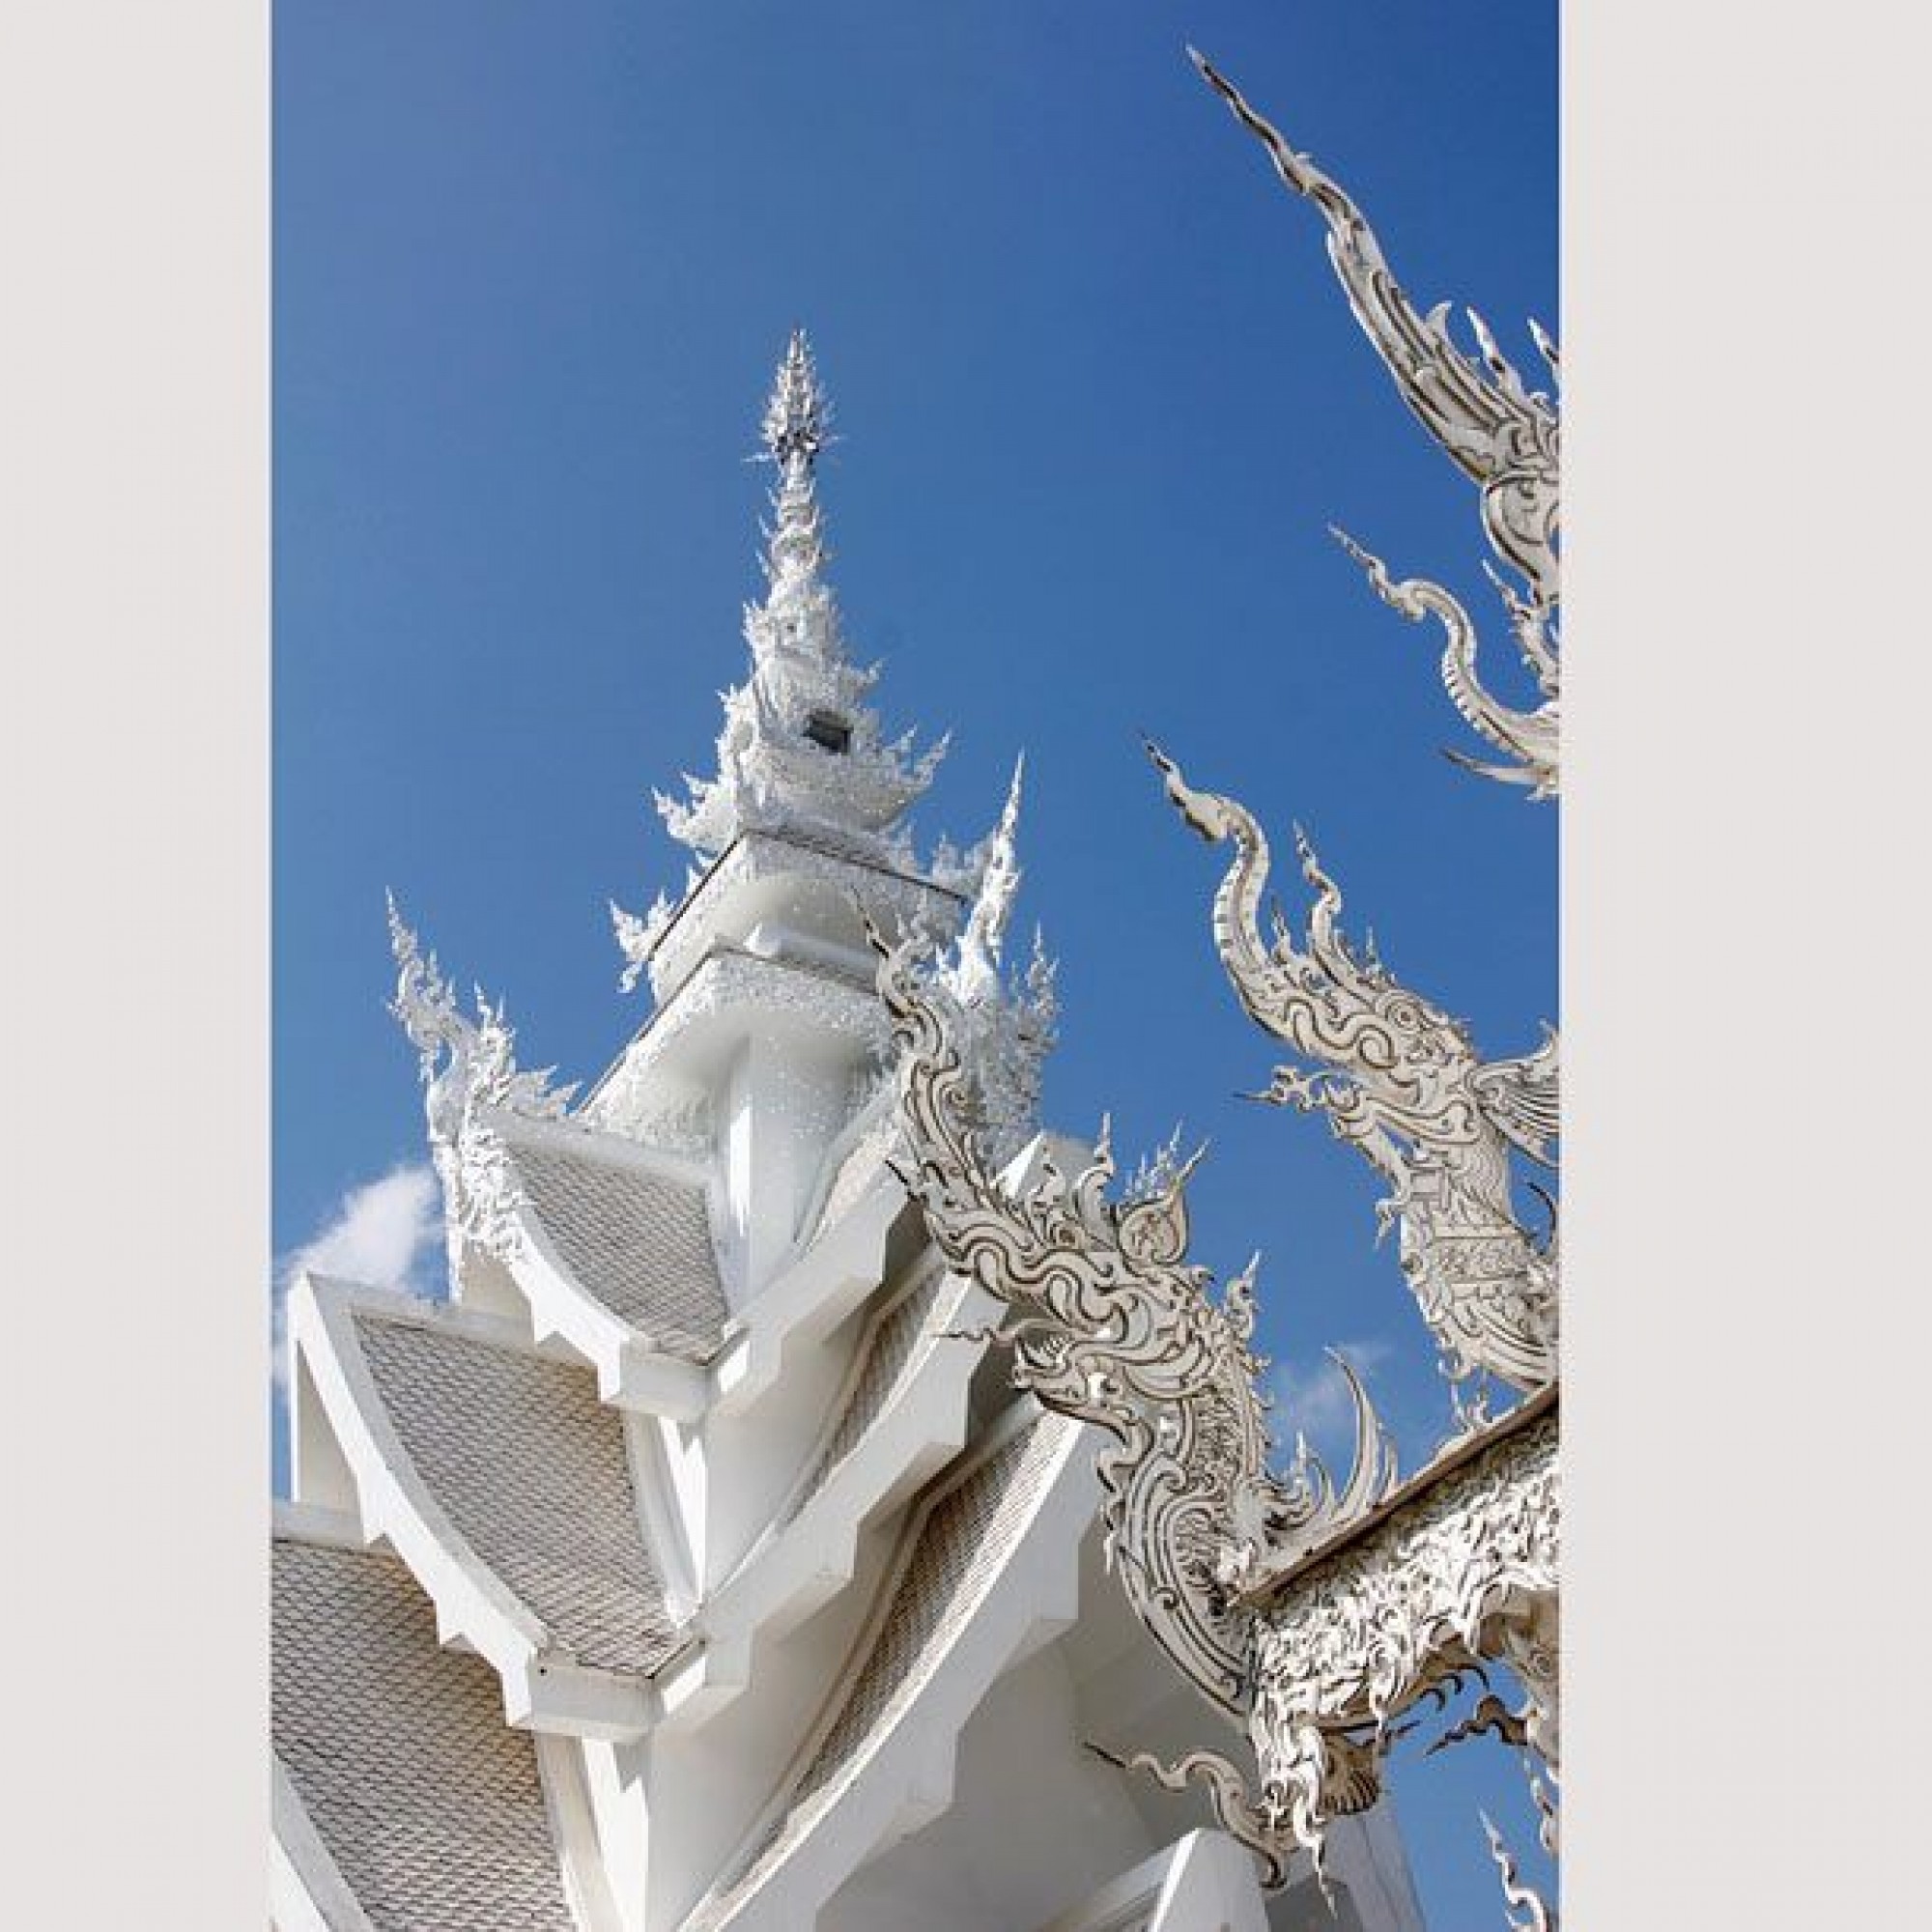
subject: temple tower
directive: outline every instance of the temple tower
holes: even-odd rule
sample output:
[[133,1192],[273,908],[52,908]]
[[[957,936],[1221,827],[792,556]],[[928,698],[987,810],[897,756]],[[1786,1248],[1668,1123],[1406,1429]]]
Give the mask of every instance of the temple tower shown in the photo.
[[647,975],[656,1010],[588,1100],[585,1114],[600,1124],[648,1141],[673,1122],[712,1144],[720,1165],[725,1296],[739,1310],[768,1283],[795,1238],[826,1149],[880,1069],[884,1044],[865,922],[895,933],[914,922],[940,944],[960,924],[974,867],[922,868],[905,819],[929,785],[945,744],[915,755],[911,734],[888,740],[870,697],[878,672],[851,661],[832,585],[815,466],[830,437],[830,409],[802,331],[786,347],[763,419],[764,457],[777,471],[764,561],[766,595],[744,612],[750,673],[725,696],[713,777],[686,780],[687,797],[656,796],[665,826],[697,862],[681,898],[663,895],[643,919],[611,907],[629,985]]
[[[683,888],[639,916],[612,907],[627,990],[648,985],[651,1009],[586,1095],[520,1065],[505,1007],[478,996],[470,1009],[394,907],[395,1011],[417,1054],[448,1242],[447,1293],[433,1301],[311,1275],[289,1301],[294,1496],[277,1514],[274,1563],[275,1926],[602,1932],[1076,1932],[1326,1927],[1329,1909],[1306,1885],[1264,1902],[1248,1855],[1206,1822],[1200,1802],[1125,1778],[1086,1745],[1124,1734],[1185,1745],[1211,1717],[1154,1649],[1106,1568],[1094,1435],[1012,1388],[986,1291],[948,1267],[894,1164],[903,1147],[868,931],[918,939],[923,966],[952,992],[975,1119],[1001,1168],[1030,1183],[1048,1156],[1036,1118],[1056,994],[1039,942],[1023,970],[1004,959],[1018,886],[1019,771],[993,829],[972,849],[919,856],[908,822],[940,755],[885,733],[833,598],[816,470],[830,413],[803,336],[786,348],[762,428],[775,477],[762,598],[745,612],[750,670],[726,696],[714,771],[658,808],[692,861]],[[1409,1932],[1419,1923],[1390,1822],[1380,1813],[1343,1830],[1331,1865],[1357,1926]]]

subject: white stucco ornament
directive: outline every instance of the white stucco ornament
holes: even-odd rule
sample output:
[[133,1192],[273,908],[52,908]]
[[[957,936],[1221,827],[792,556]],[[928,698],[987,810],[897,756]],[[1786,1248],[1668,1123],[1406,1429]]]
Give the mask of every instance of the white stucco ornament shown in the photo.
[[1260,1362],[1253,1351],[1253,1264],[1214,1298],[1208,1271],[1189,1262],[1185,1188],[1193,1160],[1140,1199],[1108,1200],[1115,1166],[1104,1130],[1093,1165],[1070,1183],[1047,1162],[1040,1184],[1016,1191],[989,1168],[960,1053],[957,1001],[906,947],[881,950],[880,984],[898,1040],[899,1172],[941,1253],[1009,1311],[996,1337],[1013,1350],[1012,1378],[1048,1407],[1094,1424],[1114,1439],[1096,1464],[1107,1499],[1108,1551],[1138,1617],[1201,1693],[1246,1727],[1259,1782],[1221,1751],[1202,1747],[1168,1765],[1148,1752],[1103,1754],[1172,1788],[1204,1784],[1223,1827],[1258,1853],[1277,1885],[1298,1850],[1321,1866],[1328,1824],[1373,1805],[1381,1791],[1379,1762],[1420,1701],[1437,1702],[1488,1661],[1508,1663],[1526,1690],[1520,1712],[1488,1702],[1444,1743],[1492,1727],[1524,1749],[1552,1784],[1556,1771],[1555,1611],[1558,1510],[1553,1389],[1452,1441],[1431,1465],[1400,1487],[1393,1450],[1357,1378],[1338,1356],[1357,1416],[1352,1469],[1339,1485],[1299,1437],[1286,1469],[1277,1471]]
[[418,1051],[429,1144],[442,1190],[451,1282],[459,1280],[465,1252],[470,1246],[502,1260],[517,1240],[522,1192],[497,1123],[505,1114],[551,1122],[563,1120],[576,1086],[551,1087],[552,1069],[519,1070],[514,1060],[515,1036],[501,1006],[474,992],[475,1019],[465,1016],[434,954],[423,954],[417,936],[403,921],[391,895],[386,911],[398,982],[389,1009]]
[[[1251,1269],[1217,1299],[1190,1264],[1178,1143],[1119,1202],[1106,1199],[1110,1161],[1034,1197],[1042,1066],[1058,1021],[1053,965],[1040,943],[1008,956],[1019,887],[1020,773],[988,834],[917,864],[907,818],[936,757],[885,739],[839,636],[812,476],[830,418],[802,337],[792,340],[765,419],[766,453],[780,470],[765,600],[747,614],[750,676],[727,696],[717,772],[664,813],[698,862],[643,915],[611,907],[627,990],[647,980],[650,1006],[585,1101],[518,1065],[502,1006],[464,1004],[391,904],[395,1014],[417,1051],[453,1277],[445,1304],[308,1276],[290,1299],[292,1501],[276,1524],[275,1925],[515,1923],[554,1932],[1017,1926],[1263,1929],[1270,1916],[1241,1845],[1135,1790],[1085,1747],[1090,1686],[1125,1688],[1116,1721],[1186,1737],[1197,1686],[1236,1727],[1251,1706],[1257,1583],[1278,1581],[1295,1549],[1362,1518],[1395,1472],[1364,1402],[1356,1479],[1338,1488],[1305,1453],[1273,1473],[1249,1345]],[[1417,1932],[1421,1920],[1392,1819],[1381,1813],[1335,1832],[1330,1864],[1367,1932]],[[945,1050],[900,1065],[867,934],[945,1014]],[[924,1118],[955,1161],[915,1182],[943,1239],[928,1239],[892,1167],[910,1172],[897,1089],[925,1066]],[[1295,1851],[1219,1757],[1197,1760],[1271,1870]],[[986,1323],[1004,1312],[1022,1376],[1057,1414],[985,1378]],[[1139,1624],[1094,1559],[1110,1536]],[[1068,1414],[1110,1431],[1103,1495],[1089,1439]],[[991,1242],[1004,1259],[952,1264]]]
[[[1386,1750],[1429,1708],[1499,1664],[1521,1689],[1516,1708],[1488,1693],[1436,1745],[1492,1733],[1523,1751],[1547,1846],[1555,1849],[1560,1481],[1557,1461],[1557,1261],[1554,1235],[1533,1236],[1515,1209],[1511,1164],[1520,1155],[1552,1168],[1559,1124],[1556,1036],[1516,1060],[1484,1061],[1463,1024],[1397,980],[1371,949],[1358,952],[1340,931],[1341,893],[1298,833],[1297,851],[1313,900],[1299,937],[1278,912],[1263,932],[1269,848],[1256,818],[1234,799],[1193,789],[1174,762],[1150,746],[1171,801],[1197,834],[1236,849],[1213,904],[1215,945],[1243,1008],[1296,1056],[1262,1097],[1325,1118],[1391,1184],[1378,1219],[1401,1225],[1401,1264],[1456,1390],[1462,1429],[1406,1484],[1356,1378],[1354,1466],[1339,1487],[1304,1449],[1276,1468],[1254,1353],[1252,1267],[1213,1297],[1208,1272],[1187,1261],[1186,1163],[1157,1162],[1122,1199],[1107,1198],[1114,1168],[1104,1130],[1094,1163],[1070,1185],[1048,1162],[1025,1191],[997,1178],[970,1104],[963,983],[881,944],[880,987],[895,1025],[904,1179],[943,1254],[1005,1305],[1014,1378],[1049,1407],[1095,1424],[1113,1439],[1100,1458],[1113,1558],[1135,1612],[1196,1688],[1246,1729],[1253,1775],[1224,1751],[1103,1753],[1174,1788],[1204,1784],[1226,1830],[1256,1852],[1277,1885],[1298,1853],[1322,1866],[1331,1823],[1376,1804]],[[1548,398],[1526,388],[1477,317],[1478,362],[1406,301],[1354,205],[1197,56],[1203,73],[1267,148],[1284,182],[1323,213],[1333,261],[1353,307],[1411,409],[1479,490],[1488,541],[1523,589],[1495,581],[1544,703],[1532,714],[1509,710],[1479,682],[1468,615],[1438,584],[1393,580],[1378,559],[1349,542],[1379,595],[1405,615],[1444,625],[1443,681],[1460,712],[1508,761],[1476,769],[1548,798],[1557,792],[1557,418]],[[1508,1903],[1542,1932],[1555,1922],[1489,1828]],[[1519,1398],[1499,1419],[1488,1411],[1492,1381]]]
[[[1344,535],[1341,539],[1385,602],[1414,622],[1433,615],[1447,633],[1440,672],[1451,700],[1464,720],[1505,761],[1494,765],[1450,755],[1484,776],[1527,787],[1532,798],[1553,798],[1559,789],[1558,726],[1560,709],[1559,414],[1551,395],[1528,388],[1479,314],[1467,312],[1478,354],[1472,356],[1451,339],[1446,301],[1423,315],[1397,283],[1371,226],[1343,187],[1296,150],[1206,58],[1189,50],[1197,67],[1242,125],[1262,141],[1283,185],[1317,208],[1328,229],[1328,254],[1357,320],[1394,379],[1404,401],[1456,466],[1478,486],[1483,527],[1495,556],[1523,582],[1520,593],[1492,570],[1519,651],[1542,699],[1532,712],[1512,707],[1488,690],[1476,672],[1476,629],[1461,603],[1440,585],[1420,580],[1394,582],[1379,561]],[[1561,359],[1551,339],[1533,322],[1531,334],[1555,382]]]
[[1234,799],[1192,789],[1171,758],[1149,748],[1183,822],[1209,842],[1232,842],[1236,851],[1213,902],[1215,950],[1248,1015],[1315,1068],[1280,1066],[1262,1098],[1326,1117],[1337,1138],[1360,1152],[1392,1188],[1377,1208],[1380,1227],[1399,1222],[1401,1264],[1453,1383],[1486,1376],[1524,1391],[1552,1378],[1557,1365],[1557,1261],[1554,1236],[1537,1238],[1519,1220],[1512,1201],[1511,1150],[1548,1166],[1559,1128],[1557,1040],[1552,1029],[1528,1056],[1486,1063],[1462,1023],[1398,981],[1373,950],[1357,953],[1339,927],[1342,895],[1298,830],[1295,838],[1304,879],[1315,895],[1299,945],[1277,908],[1268,936],[1260,925],[1271,864],[1267,838],[1250,812]]
[[1046,1182],[1024,1195],[1009,1189],[990,1166],[962,1056],[960,1006],[936,975],[920,976],[909,947],[884,952],[879,981],[898,1040],[898,1095],[905,1149],[900,1173],[941,1252],[1010,1311],[998,1336],[1013,1348],[1013,1378],[1050,1407],[1097,1425],[1116,1439],[1097,1465],[1108,1498],[1109,1548],[1136,1614],[1205,1696],[1233,1714],[1245,1708],[1251,1674],[1251,1614],[1238,1600],[1239,1581],[1371,1507],[1395,1479],[1394,1455],[1357,1378],[1342,1365],[1357,1407],[1357,1449],[1350,1480],[1338,1487],[1304,1444],[1285,1476],[1270,1470],[1271,1443],[1251,1341],[1253,1266],[1212,1298],[1208,1271],[1189,1262],[1185,1187],[1191,1161],[1157,1192],[1123,1204],[1106,1198],[1115,1168],[1104,1130],[1093,1165],[1070,1183],[1048,1164]]
[[726,694],[714,779],[686,778],[687,799],[657,794],[657,807],[671,836],[703,854],[721,854],[743,829],[807,833],[862,856],[910,865],[910,848],[900,824],[906,811],[927,789],[945,751],[945,740],[917,754],[911,733],[888,740],[868,700],[878,668],[855,665],[847,655],[838,602],[824,573],[829,556],[815,483],[815,463],[831,439],[831,412],[803,331],[794,332],[777,376],[762,425],[764,456],[779,471],[765,558],[767,595],[746,611],[744,626],[753,664],[749,679]]
[[1260,1807],[1274,1828],[1314,1850],[1326,1818],[1372,1802],[1380,1785],[1375,1769],[1402,1715],[1445,1695],[1485,1662],[1508,1662],[1523,1687],[1523,1704],[1513,1712],[1490,1695],[1441,1744],[1489,1730],[1530,1753],[1552,1781],[1558,1770],[1555,1667],[1560,1500],[1555,1411],[1538,1405],[1492,1431],[1472,1457],[1446,1456],[1406,1492],[1388,1516],[1302,1562],[1279,1580],[1256,1579],[1255,1692],[1249,1726],[1260,1776]]
[[682,894],[674,900],[668,893],[661,891],[644,916],[635,915],[612,900],[609,903],[613,932],[626,963],[619,981],[621,991],[633,992],[680,908],[696,889],[701,876],[696,866],[688,868]]
[[952,999],[957,1013],[962,1062],[971,1074],[989,1157],[997,1167],[1014,1154],[1038,1125],[1043,1065],[1056,1040],[1058,1003],[1055,963],[1046,953],[1038,928],[1025,971],[1010,977],[1004,968],[1006,939],[1023,873],[1017,858],[1017,828],[1024,775],[1024,759],[1016,766],[999,824],[961,868],[974,885],[969,912],[957,937],[938,962],[935,978]]

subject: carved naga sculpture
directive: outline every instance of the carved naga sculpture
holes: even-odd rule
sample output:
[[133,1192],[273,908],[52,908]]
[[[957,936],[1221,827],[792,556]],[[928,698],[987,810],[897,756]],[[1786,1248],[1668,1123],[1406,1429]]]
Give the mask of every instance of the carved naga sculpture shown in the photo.
[[1510,1148],[1547,1163],[1558,1130],[1557,1040],[1551,1031],[1535,1054],[1485,1064],[1462,1024],[1400,984],[1376,956],[1358,956],[1336,926],[1342,896],[1297,831],[1303,875],[1316,894],[1300,949],[1276,912],[1272,944],[1264,938],[1259,920],[1271,864],[1266,838],[1251,814],[1233,799],[1192,790],[1174,762],[1150,744],[1149,751],[1183,821],[1209,842],[1233,841],[1236,853],[1215,896],[1212,919],[1216,949],[1243,1008],[1261,1026],[1322,1070],[1279,1067],[1264,1099],[1326,1115],[1337,1137],[1359,1151],[1392,1186],[1377,1212],[1382,1228],[1399,1219],[1401,1264],[1456,1385],[1480,1372],[1525,1391],[1551,1380],[1557,1368],[1557,1270],[1554,1244],[1532,1239],[1511,1206]]
[[[1486,777],[1528,786],[1532,798],[1554,798],[1558,789],[1559,650],[1559,417],[1550,396],[1527,387],[1480,316],[1468,311],[1480,360],[1459,348],[1448,333],[1448,302],[1422,315],[1395,280],[1372,228],[1345,190],[1286,140],[1206,58],[1190,49],[1195,65],[1241,124],[1262,141],[1283,185],[1317,208],[1328,229],[1328,253],[1352,310],[1416,418],[1479,491],[1483,527],[1497,557],[1523,580],[1527,594],[1520,595],[1492,571],[1518,646],[1544,700],[1533,713],[1512,708],[1486,689],[1476,670],[1476,630],[1461,603],[1442,586],[1419,579],[1394,582],[1378,561],[1343,537],[1382,599],[1414,622],[1435,615],[1448,633],[1440,667],[1445,689],[1464,721],[1511,762],[1486,765],[1452,752],[1455,760]],[[1532,322],[1531,332],[1554,378],[1561,373],[1554,343]]]
[[[1053,1410],[1094,1424],[1114,1439],[1097,1465],[1106,1499],[1107,1547],[1137,1616],[1204,1696],[1238,1720],[1253,1703],[1255,1615],[1240,1594],[1249,1576],[1277,1573],[1302,1549],[1372,1509],[1397,1479],[1393,1451],[1353,1371],[1341,1364],[1356,1411],[1354,1467],[1340,1488],[1303,1444],[1285,1474],[1275,1474],[1252,1338],[1254,1264],[1211,1299],[1209,1271],[1188,1262],[1185,1186],[1192,1160],[1140,1199],[1108,1200],[1115,1166],[1104,1129],[1093,1163],[1070,1185],[1053,1168],[1022,1193],[989,1171],[960,1042],[961,1013],[947,988],[918,972],[912,940],[890,951],[876,934],[880,990],[895,1026],[898,1106],[907,1155],[897,1168],[948,1264],[980,1284],[1010,1312],[996,1337],[1013,1350],[1013,1380]],[[1284,1845],[1246,1798],[1240,1773],[1214,1752],[1193,1752],[1171,1771],[1143,1756],[1130,1762],[1171,1782],[1207,1781],[1226,1827],[1260,1851],[1280,1882]]]

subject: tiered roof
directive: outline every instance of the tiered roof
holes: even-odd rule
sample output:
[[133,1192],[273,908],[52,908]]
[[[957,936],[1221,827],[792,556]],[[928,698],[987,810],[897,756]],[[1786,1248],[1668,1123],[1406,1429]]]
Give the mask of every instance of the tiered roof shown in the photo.
[[455,1531],[548,1633],[551,1647],[586,1666],[649,1676],[679,1647],[680,1637],[666,1610],[664,1580],[642,1538],[619,1413],[599,1403],[593,1372],[505,1345],[477,1340],[445,1322],[359,1307],[351,1316],[355,1337],[395,1438]]
[[701,1181],[681,1179],[631,1158],[613,1137],[584,1133],[571,1141],[526,1139],[513,1143],[512,1163],[531,1214],[585,1292],[659,1350],[696,1363],[706,1363],[718,1353],[728,1316]]
[[[473,1019],[396,915],[397,1013],[421,1056],[429,1143],[444,1196],[450,1303],[308,1278],[290,1302],[297,1498],[275,1546],[275,1746],[287,1785],[276,1866],[300,1889],[288,1925],[670,1932],[673,1926],[802,1926],[950,1780],[961,1731],[1001,1673],[1073,1617],[1096,1486],[1077,1428],[987,1381],[984,1291],[940,1264],[894,1169],[897,1131],[866,921],[930,935],[931,963],[968,1013],[983,1122],[1003,1156],[1032,1134],[1054,1002],[1044,957],[1015,985],[1000,964],[1017,885],[1018,772],[1000,823],[972,853],[916,866],[904,821],[938,758],[884,739],[830,592],[815,473],[830,416],[802,335],[788,345],[763,428],[778,476],[765,599],[747,613],[751,674],[728,697],[717,776],[663,809],[669,831],[709,861],[678,903],[617,924],[635,977],[648,965],[656,1013],[585,1101],[517,1065],[504,1010],[478,996]],[[770,1201],[777,1159],[786,1212],[755,1269],[745,1262],[745,1202]]]
[[433,1607],[403,1563],[388,1555],[277,1534],[272,1545],[272,1729],[275,1757],[333,1871],[307,1875],[316,1891],[335,1877],[375,1928],[462,1927],[470,1932],[574,1932],[530,1737],[504,1724],[496,1680],[485,1662],[440,1647]]
[[[1001,1441],[935,1486],[914,1518],[878,1608],[792,1776],[721,1888],[686,1920],[681,1932],[720,1932],[726,1926],[777,1928],[803,1920],[786,1913],[815,1915],[816,1907],[846,1874],[842,1869],[813,1873],[809,1896],[775,1902],[770,1892],[777,1877],[860,1780],[870,1763],[895,1740],[921,1760],[949,1749],[965,1712],[953,1713],[950,1723],[923,1702],[1054,1495],[1070,1488],[1091,1507],[1086,1467],[1074,1454],[1078,1427],[1028,1406],[1009,1418]],[[1070,1574],[1078,1549],[1077,1528],[1057,1552]],[[1011,1659],[999,1649],[980,1663],[988,1680]]]

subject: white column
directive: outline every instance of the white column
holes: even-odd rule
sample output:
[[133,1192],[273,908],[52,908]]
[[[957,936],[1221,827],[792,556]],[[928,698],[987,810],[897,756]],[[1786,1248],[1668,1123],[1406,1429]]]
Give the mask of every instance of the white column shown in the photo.
[[788,1257],[827,1150],[843,1121],[853,1069],[849,1054],[755,1032],[739,1047],[724,1083],[726,1195],[736,1255],[735,1281],[725,1284],[736,1313],[753,1299]]

